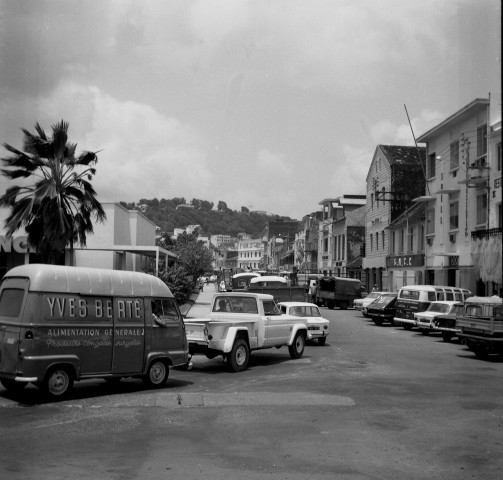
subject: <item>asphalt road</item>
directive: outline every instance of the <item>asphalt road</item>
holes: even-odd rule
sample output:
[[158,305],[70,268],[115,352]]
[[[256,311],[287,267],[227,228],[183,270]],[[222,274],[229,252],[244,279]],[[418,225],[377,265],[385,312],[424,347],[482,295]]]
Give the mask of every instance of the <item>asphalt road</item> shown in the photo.
[[29,387],[19,396],[10,395],[0,386],[0,479],[264,479],[279,480],[354,479],[503,479],[503,359],[496,357],[482,362],[459,343],[446,344],[439,338],[388,326],[377,327],[355,311],[322,310],[331,323],[331,334],[325,346],[307,345],[303,358],[291,361],[286,348],[254,352],[248,371],[233,374],[222,360],[195,356],[193,371],[171,370],[167,386],[159,391],[145,389],[139,380],[126,380],[114,386],[99,380],[77,383],[69,401],[42,404],[37,388]]

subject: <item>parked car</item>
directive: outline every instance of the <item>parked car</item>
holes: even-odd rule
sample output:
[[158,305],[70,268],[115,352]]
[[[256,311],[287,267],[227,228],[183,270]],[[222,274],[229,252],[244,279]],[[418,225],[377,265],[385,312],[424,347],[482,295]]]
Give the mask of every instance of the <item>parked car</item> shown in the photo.
[[379,292],[375,291],[366,295],[365,297],[356,299],[353,302],[353,304],[354,308],[362,312],[363,316],[368,317],[366,310],[366,307],[382,294],[386,292]]
[[323,318],[317,305],[306,302],[280,302],[278,305],[282,314],[298,317],[302,317],[306,321],[308,328],[308,340],[317,340],[320,345],[324,345],[329,332],[329,321]]
[[382,325],[384,321],[388,321],[393,325],[393,319],[395,315],[396,309],[397,293],[388,292],[384,292],[371,303],[367,307],[367,316],[371,318],[376,325]]
[[432,330],[441,332],[442,338],[444,342],[450,342],[452,338],[460,333],[460,329],[457,324],[457,316],[464,313],[464,304],[454,306],[450,313],[446,314],[439,315],[435,315],[432,321]]
[[433,321],[437,316],[441,315],[450,314],[455,307],[464,305],[463,303],[458,301],[432,301],[426,310],[422,312],[414,314],[416,325],[419,329],[423,335],[428,335],[433,329]]

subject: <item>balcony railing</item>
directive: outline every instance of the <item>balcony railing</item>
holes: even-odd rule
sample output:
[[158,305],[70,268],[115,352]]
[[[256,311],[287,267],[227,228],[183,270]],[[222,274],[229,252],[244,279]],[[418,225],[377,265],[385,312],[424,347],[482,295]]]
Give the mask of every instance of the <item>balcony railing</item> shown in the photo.
[[502,235],[503,229],[503,227],[501,227],[497,228],[472,231],[471,235],[472,239],[478,239],[487,238],[491,236]]

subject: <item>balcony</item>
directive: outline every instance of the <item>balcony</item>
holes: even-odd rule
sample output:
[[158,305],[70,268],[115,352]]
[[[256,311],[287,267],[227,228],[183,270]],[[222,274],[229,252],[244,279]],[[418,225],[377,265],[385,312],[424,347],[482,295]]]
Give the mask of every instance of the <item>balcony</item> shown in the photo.
[[480,239],[487,238],[498,235],[502,235],[503,230],[503,227],[502,227],[497,228],[480,230],[476,230],[471,232],[471,236],[472,240],[475,239]]

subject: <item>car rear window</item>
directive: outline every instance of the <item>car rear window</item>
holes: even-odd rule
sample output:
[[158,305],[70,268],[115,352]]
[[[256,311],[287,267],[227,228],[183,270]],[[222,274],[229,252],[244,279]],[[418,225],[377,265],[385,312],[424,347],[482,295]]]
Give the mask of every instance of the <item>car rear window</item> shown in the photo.
[[4,289],[1,294],[0,299],[0,316],[11,317],[18,317],[20,312],[24,296],[24,289]]

